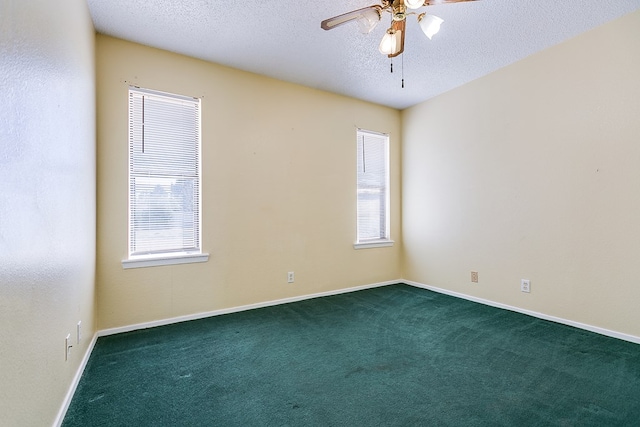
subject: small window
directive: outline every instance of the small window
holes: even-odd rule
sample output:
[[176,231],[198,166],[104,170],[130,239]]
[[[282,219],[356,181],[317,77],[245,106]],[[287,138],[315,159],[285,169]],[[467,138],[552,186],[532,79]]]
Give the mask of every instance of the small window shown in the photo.
[[356,248],[369,247],[389,246],[393,244],[389,236],[389,161],[388,157],[389,147],[389,135],[358,129],[357,134],[357,234]]
[[[170,259],[201,254],[200,151],[200,99],[130,87],[129,92],[129,260]],[[127,265],[123,260],[124,267],[146,266],[158,264]],[[197,260],[177,262],[199,262]]]

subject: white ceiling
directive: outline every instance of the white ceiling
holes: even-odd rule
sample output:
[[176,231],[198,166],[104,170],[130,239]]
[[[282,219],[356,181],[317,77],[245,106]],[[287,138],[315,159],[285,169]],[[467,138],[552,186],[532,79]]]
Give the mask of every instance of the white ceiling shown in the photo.
[[[335,0],[331,1],[265,0],[256,1],[220,0],[87,0],[97,32],[295,83],[401,109],[411,106],[640,8],[640,0],[489,0],[432,6],[420,9],[444,18],[441,31],[430,40],[423,35],[413,15],[408,17],[404,54],[394,59],[394,73],[390,74],[390,60],[378,52],[378,44],[389,24],[390,15],[385,13],[379,25],[368,35],[360,34],[354,21],[327,32],[320,28],[320,21],[330,17],[377,3],[369,0]],[[403,70],[406,88],[400,87]]]

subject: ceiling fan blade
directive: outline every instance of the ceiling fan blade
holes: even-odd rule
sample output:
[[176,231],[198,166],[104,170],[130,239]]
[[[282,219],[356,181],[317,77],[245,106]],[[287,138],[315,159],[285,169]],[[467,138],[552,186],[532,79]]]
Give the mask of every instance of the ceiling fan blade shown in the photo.
[[425,0],[424,5],[425,6],[431,6],[440,4],[455,3],[462,2],[477,1],[475,0]]
[[361,17],[365,11],[371,10],[375,10],[379,13],[383,8],[377,5],[371,6],[359,9],[327,19],[321,22],[321,28],[325,30],[329,30],[334,28],[345,23],[355,20]]
[[394,20],[392,23],[391,28],[396,31],[400,31],[400,46],[399,50],[395,53],[391,54],[388,55],[389,59],[397,56],[403,53],[404,47],[405,32],[406,24],[406,18],[405,20],[397,21]]

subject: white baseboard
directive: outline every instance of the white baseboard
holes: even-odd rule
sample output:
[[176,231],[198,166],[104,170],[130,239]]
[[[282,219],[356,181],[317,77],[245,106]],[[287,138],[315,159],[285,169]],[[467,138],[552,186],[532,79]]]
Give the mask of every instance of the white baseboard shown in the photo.
[[71,384],[68,390],[62,405],[53,424],[54,427],[60,427],[63,421],[84,371],[96,343],[98,336],[96,332],[93,336],[91,341],[75,374]]
[[[335,295],[373,288],[403,283],[409,285],[456,297],[494,307],[529,315],[538,318],[586,330],[607,336],[635,343],[640,344],[640,337],[574,321],[485,299],[417,282],[401,279],[388,281],[329,291],[292,297],[246,305],[198,313],[119,327],[97,331],[97,337],[105,336],[182,322],[238,312],[306,300],[321,297]],[[95,344],[95,337],[91,347]]]
[[479,303],[490,306],[520,313],[546,320],[574,327],[630,342],[640,344],[640,337],[606,329],[586,324],[549,315],[521,308],[500,303],[436,287],[416,282],[405,280],[401,280],[397,283],[404,283],[413,286],[452,296]]
[[321,297],[335,295],[373,288],[403,283],[402,279],[401,280],[389,281],[323,292],[292,297],[264,302],[198,313],[136,324],[102,330],[98,331],[99,337],[137,330],[144,329],[187,321],[201,319],[221,315],[234,313],[248,310],[267,307]]

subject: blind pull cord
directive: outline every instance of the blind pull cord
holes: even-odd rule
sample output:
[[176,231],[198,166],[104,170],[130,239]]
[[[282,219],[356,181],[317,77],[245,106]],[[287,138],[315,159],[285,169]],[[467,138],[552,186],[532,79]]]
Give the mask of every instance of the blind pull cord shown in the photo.
[[145,96],[142,96],[142,153],[146,152],[145,151]]
[[363,154],[362,159],[363,173],[366,173],[366,169],[365,152],[365,139],[363,134],[362,136],[362,152]]

